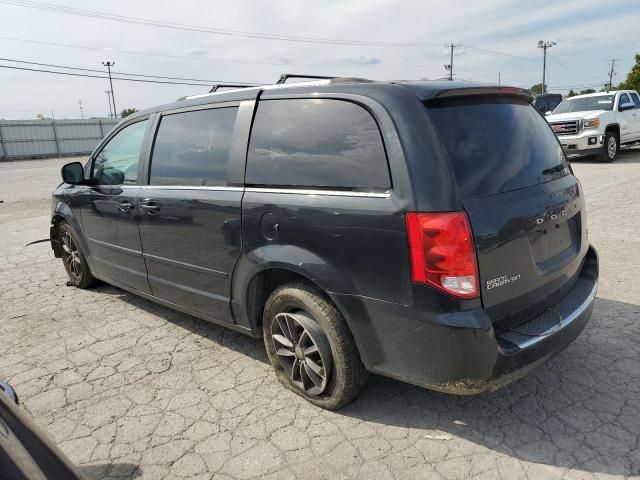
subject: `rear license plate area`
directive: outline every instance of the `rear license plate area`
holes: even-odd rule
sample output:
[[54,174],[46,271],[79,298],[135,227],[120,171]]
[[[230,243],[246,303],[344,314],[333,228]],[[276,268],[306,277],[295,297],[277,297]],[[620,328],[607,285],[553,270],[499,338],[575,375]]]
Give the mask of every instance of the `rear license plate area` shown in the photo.
[[577,221],[576,216],[568,220],[560,222],[548,222],[548,224],[541,226],[529,235],[529,240],[534,259],[537,264],[545,263],[568,250],[574,245],[574,233],[576,230],[573,224]]

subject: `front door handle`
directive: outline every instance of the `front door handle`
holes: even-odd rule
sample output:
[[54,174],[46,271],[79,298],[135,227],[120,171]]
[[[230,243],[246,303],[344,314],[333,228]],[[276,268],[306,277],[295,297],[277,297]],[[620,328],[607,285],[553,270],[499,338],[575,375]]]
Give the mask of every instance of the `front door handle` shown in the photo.
[[126,213],[133,208],[133,204],[125,201],[120,203],[119,203],[118,207],[121,212]]
[[160,207],[154,202],[148,200],[144,202],[146,203],[140,204],[140,208],[144,209],[148,214],[154,214],[158,211]]

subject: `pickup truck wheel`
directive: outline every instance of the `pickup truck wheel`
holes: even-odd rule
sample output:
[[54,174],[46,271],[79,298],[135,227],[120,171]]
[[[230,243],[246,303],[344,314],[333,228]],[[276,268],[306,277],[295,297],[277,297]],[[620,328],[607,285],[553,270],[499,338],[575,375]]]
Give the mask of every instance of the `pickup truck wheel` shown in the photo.
[[70,227],[66,222],[62,222],[58,228],[59,235],[58,239],[60,246],[61,255],[65,269],[69,277],[71,284],[80,288],[85,289],[94,285],[98,282],[92,275],[85,257],[78,244],[78,242]]
[[331,410],[339,409],[349,403],[360,393],[366,382],[368,374],[362,363],[353,338],[341,314],[331,302],[320,292],[314,288],[303,283],[290,283],[277,288],[271,295],[265,305],[263,317],[263,333],[266,350],[277,377],[282,384],[314,405]]
[[599,161],[604,162],[611,162],[615,160],[617,156],[619,149],[618,139],[617,135],[613,132],[607,132],[605,135],[603,149],[602,153],[598,157]]

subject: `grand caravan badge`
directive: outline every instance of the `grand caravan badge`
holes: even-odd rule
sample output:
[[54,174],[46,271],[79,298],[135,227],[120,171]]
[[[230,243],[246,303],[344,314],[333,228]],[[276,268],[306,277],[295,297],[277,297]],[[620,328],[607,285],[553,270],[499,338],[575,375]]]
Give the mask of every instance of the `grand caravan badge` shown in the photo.
[[505,275],[486,281],[486,289],[489,290],[503,286],[512,283],[519,281],[522,275],[519,274],[510,276]]

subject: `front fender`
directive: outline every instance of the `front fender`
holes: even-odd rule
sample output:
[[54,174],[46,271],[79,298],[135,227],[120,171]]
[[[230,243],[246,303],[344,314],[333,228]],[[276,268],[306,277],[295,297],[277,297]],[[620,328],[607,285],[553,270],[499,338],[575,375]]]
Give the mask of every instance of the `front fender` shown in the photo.
[[50,231],[50,239],[52,248],[56,257],[60,258],[60,248],[58,242],[58,225],[63,221],[70,225],[75,237],[79,242],[79,246],[83,254],[89,263],[91,262],[89,254],[88,244],[82,232],[81,221],[79,217],[67,203],[61,200],[54,199],[54,203],[52,209],[52,215]]

